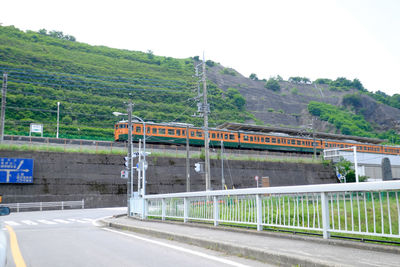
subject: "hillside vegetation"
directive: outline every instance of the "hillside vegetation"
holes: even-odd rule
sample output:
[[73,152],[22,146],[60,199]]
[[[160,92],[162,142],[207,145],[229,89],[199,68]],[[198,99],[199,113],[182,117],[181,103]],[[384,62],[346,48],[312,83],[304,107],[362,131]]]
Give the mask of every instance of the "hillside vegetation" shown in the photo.
[[[119,120],[128,118],[124,117],[117,118],[111,114],[115,111],[126,113],[126,103],[131,99],[134,104],[134,114],[147,121],[160,122],[182,122],[200,126],[204,123],[197,113],[197,104],[202,97],[197,94],[199,77],[195,77],[195,65],[199,64],[199,57],[180,59],[157,56],[152,51],[142,52],[114,49],[102,46],[92,46],[77,42],[75,37],[55,31],[24,32],[12,26],[6,27],[0,26],[0,71],[8,74],[7,104],[5,130],[6,134],[29,135],[29,123],[40,123],[44,125],[44,136],[56,136],[57,102],[60,102],[60,137],[113,140],[113,125]],[[319,79],[313,82],[305,77],[290,77],[286,82],[279,76],[260,80],[254,72],[249,78],[243,76],[232,68],[225,67],[208,59],[207,64],[207,87],[211,112],[208,123],[211,127],[226,122],[235,122],[292,127],[303,127],[311,123],[311,116],[315,118],[317,130],[353,135],[383,138],[395,143],[400,143],[400,94],[391,96],[379,91],[375,93],[369,92],[358,79],[351,80],[341,77],[335,80]]]
[[[113,124],[120,119],[113,116],[112,111],[126,112],[126,104],[131,98],[134,104],[134,114],[147,121],[162,122],[180,122],[191,123],[198,126],[202,125],[202,118],[191,116],[197,112],[196,102],[197,88],[194,77],[193,59],[178,59],[156,56],[151,50],[146,53],[115,49],[76,42],[74,37],[53,31],[48,34],[45,30],[23,32],[11,26],[9,27],[0,27],[0,71],[8,73],[7,107],[5,128],[6,134],[29,134],[29,123],[44,123],[45,136],[55,136],[56,130],[57,102],[61,102],[60,109],[60,137],[98,139],[112,140]],[[228,121],[243,122],[253,116],[244,110],[245,100],[238,91],[231,91],[227,94],[213,84],[208,84],[209,102],[213,112],[210,118],[210,127]]]

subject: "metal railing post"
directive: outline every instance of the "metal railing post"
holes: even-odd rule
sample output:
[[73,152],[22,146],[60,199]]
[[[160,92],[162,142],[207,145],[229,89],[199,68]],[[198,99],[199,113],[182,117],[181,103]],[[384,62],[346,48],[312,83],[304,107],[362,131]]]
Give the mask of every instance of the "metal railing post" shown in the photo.
[[142,206],[142,210],[141,219],[143,220],[147,219],[147,210],[148,204],[147,206],[147,201],[143,196],[142,198],[143,203]]
[[61,205],[61,210],[64,210],[64,202],[62,200]]
[[17,203],[17,212],[19,212],[19,203]]
[[82,209],[84,209],[84,199],[82,199]]
[[184,219],[184,223],[188,222],[188,206],[189,202],[187,197],[185,197],[184,200],[184,217],[183,215]]
[[218,203],[217,196],[215,196],[213,197],[214,213],[213,211],[214,217],[214,226],[218,226],[219,222],[219,207]]
[[162,200],[162,220],[165,221],[166,213],[166,202],[164,197]]
[[42,202],[40,202],[40,211],[42,211]]
[[322,192],[321,195],[321,200],[322,218],[322,225],[323,237],[324,239],[328,239],[330,236],[329,230],[330,226],[329,209],[328,196],[326,192]]
[[256,205],[257,213],[256,211],[257,221],[257,231],[261,231],[263,230],[262,221],[262,202],[261,197],[258,193],[256,196]]

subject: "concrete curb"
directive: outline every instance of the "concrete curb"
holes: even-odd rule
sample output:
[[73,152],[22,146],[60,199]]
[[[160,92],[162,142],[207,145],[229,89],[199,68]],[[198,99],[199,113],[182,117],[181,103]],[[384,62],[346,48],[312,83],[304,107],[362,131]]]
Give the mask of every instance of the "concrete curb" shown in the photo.
[[[266,236],[278,238],[284,238],[288,239],[319,243],[320,244],[326,244],[345,247],[380,252],[400,254],[400,246],[396,246],[384,244],[380,244],[366,243],[360,241],[337,239],[332,238],[330,239],[326,239],[303,235],[298,233],[298,234],[268,231],[258,231],[251,229],[244,229],[236,227],[232,227],[220,225],[216,227],[212,225],[192,222],[188,223],[184,223],[180,221],[173,221],[167,220],[163,221],[152,219],[147,219],[146,221],[152,222],[172,224],[178,225],[182,225],[190,227],[202,228],[214,230],[220,230],[239,233],[252,234],[250,235]],[[134,220],[140,220],[133,217],[128,218]]]
[[338,265],[330,262],[317,260],[299,256],[298,255],[294,256],[289,254],[283,253],[270,252],[255,248],[251,248],[219,241],[211,241],[206,239],[177,234],[169,232],[155,230],[148,228],[129,225],[121,223],[111,222],[102,219],[101,223],[105,226],[117,229],[131,231],[136,233],[143,234],[165,239],[173,240],[191,245],[194,245],[205,248],[223,252],[230,255],[236,256],[240,256],[252,259],[281,266],[294,266],[292,265],[301,266],[336,266]]

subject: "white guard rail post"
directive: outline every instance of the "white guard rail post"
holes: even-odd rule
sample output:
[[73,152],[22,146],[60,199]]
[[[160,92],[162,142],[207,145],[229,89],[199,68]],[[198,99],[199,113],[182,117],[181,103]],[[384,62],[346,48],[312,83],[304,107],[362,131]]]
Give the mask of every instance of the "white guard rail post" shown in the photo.
[[142,216],[160,217],[163,221],[167,218],[182,219],[185,223],[191,220],[202,221],[208,221],[216,226],[222,223],[253,225],[260,231],[265,227],[273,227],[287,229],[296,229],[321,232],[324,238],[329,238],[332,233],[352,234],[383,237],[400,238],[400,207],[399,203],[400,181],[387,181],[383,182],[332,184],[241,189],[193,192],[155,195],[148,195],[144,197],[146,209],[142,212]]

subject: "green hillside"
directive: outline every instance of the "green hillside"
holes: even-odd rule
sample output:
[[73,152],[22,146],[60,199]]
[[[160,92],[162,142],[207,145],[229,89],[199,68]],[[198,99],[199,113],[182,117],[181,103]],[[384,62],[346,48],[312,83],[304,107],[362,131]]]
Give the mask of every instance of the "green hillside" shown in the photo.
[[[30,122],[44,123],[45,136],[56,136],[57,102],[61,102],[60,109],[60,138],[80,138],[112,140],[113,126],[118,119],[112,115],[113,111],[126,112],[126,104],[131,98],[134,104],[134,114],[147,121],[160,122],[180,122],[191,123],[198,126],[202,125],[202,118],[191,116],[197,112],[197,85],[194,76],[194,63],[192,58],[180,59],[156,56],[150,50],[148,53],[114,49],[101,46],[92,46],[82,43],[76,42],[74,38],[62,38],[66,36],[49,36],[46,31],[39,33],[30,31],[24,32],[12,26],[6,27],[0,26],[0,71],[8,74],[7,104],[5,130],[6,134],[28,135]],[[245,101],[238,91],[233,89],[226,94],[214,84],[208,83],[209,101],[211,107],[210,126],[214,126],[226,121],[242,122],[255,117],[244,110]]]

